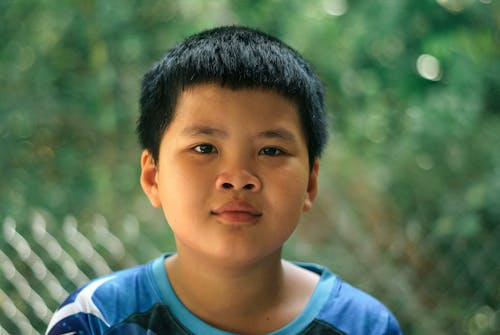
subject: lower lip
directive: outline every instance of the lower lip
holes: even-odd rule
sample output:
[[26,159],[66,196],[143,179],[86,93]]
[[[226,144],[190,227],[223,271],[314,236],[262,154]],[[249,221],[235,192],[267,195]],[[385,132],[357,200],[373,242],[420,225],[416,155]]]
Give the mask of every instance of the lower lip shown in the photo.
[[235,224],[240,225],[256,223],[254,222],[261,216],[259,215],[255,215],[247,212],[231,211],[226,211],[228,212],[224,212],[216,214],[218,220],[224,223]]

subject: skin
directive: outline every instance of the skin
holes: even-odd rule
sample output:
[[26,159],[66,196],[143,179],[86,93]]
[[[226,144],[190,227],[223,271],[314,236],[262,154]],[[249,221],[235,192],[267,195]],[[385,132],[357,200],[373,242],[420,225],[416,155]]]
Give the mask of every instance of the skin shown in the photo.
[[269,90],[251,89],[232,90],[213,84],[201,84],[189,88],[180,95],[174,118],[163,136],[157,163],[146,149],[141,158],[141,185],[153,206],[161,208],[175,236],[177,254],[166,259],[165,268],[174,289],[181,300],[192,312],[206,322],[218,328],[242,334],[263,334],[280,328],[295,318],[305,307],[318,281],[318,275],[298,267],[281,259],[282,246],[296,228],[302,213],[310,209],[317,193],[319,160],[310,169],[306,141],[296,106],[287,99]]

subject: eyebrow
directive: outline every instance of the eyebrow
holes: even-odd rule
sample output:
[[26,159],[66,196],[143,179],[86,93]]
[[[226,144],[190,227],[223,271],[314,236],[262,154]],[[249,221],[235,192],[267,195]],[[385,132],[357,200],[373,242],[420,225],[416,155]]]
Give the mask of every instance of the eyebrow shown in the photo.
[[[182,130],[181,134],[185,136],[194,137],[200,135],[214,136],[221,137],[228,137],[227,132],[221,129],[216,128],[207,126],[193,125],[187,127]],[[297,138],[292,131],[285,128],[276,128],[262,131],[256,134],[255,139],[279,139],[291,142],[296,142]]]
[[296,142],[297,140],[296,136],[290,131],[284,128],[278,128],[276,129],[267,130],[257,133],[257,138],[273,139],[274,138],[280,139],[291,142]]
[[206,126],[192,125],[194,126],[189,126],[183,129],[181,133],[182,135],[194,137],[193,136],[201,135],[216,136],[223,137],[227,137],[227,133],[223,130],[211,127]]

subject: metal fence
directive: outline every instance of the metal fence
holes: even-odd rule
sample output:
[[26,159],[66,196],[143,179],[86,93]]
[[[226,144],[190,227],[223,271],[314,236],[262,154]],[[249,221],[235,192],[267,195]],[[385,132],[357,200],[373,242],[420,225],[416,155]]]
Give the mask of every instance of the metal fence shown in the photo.
[[[147,234],[142,234],[140,226],[134,218],[130,217],[122,222],[117,232],[112,231],[103,217],[97,215],[94,221],[85,225],[86,232],[82,233],[74,217],[68,216],[61,225],[56,225],[39,214],[35,214],[29,224],[17,224],[13,218],[8,217],[3,220],[0,238],[0,334],[43,334],[54,311],[67,296],[71,292],[85,283],[91,278],[107,274],[113,271],[139,263],[159,255],[160,251],[156,248],[155,243],[147,238]],[[140,235],[141,253],[135,252]],[[141,254],[144,259],[136,259],[137,254]]]
[[[485,335],[500,334],[500,264],[498,253],[500,242],[500,227],[493,227],[492,233],[480,239],[447,239],[446,243],[423,237],[413,246],[407,243],[403,247],[411,250],[409,258],[401,261],[402,250],[396,251],[397,257],[390,256],[394,245],[389,248],[370,245],[370,234],[360,230],[344,232],[343,229],[354,229],[352,223],[342,229],[342,222],[337,222],[336,231],[327,239],[316,238],[314,249],[320,250],[323,261],[333,254],[337,259],[332,266],[348,279],[358,278],[356,284],[381,298],[395,313],[407,334],[456,334]],[[145,262],[158,256],[163,251],[170,250],[172,241],[165,241],[165,236],[141,224],[131,215],[117,224],[109,225],[104,217],[98,215],[90,222],[77,222],[76,218],[69,216],[60,222],[45,214],[35,213],[30,220],[19,222],[9,216],[0,221],[0,334],[43,334],[53,312],[68,294],[91,279],[121,269]],[[295,253],[306,253],[311,243],[295,242]],[[373,257],[375,250],[383,256]],[[327,222],[326,217],[316,221]],[[358,242],[352,240],[355,235]],[[401,236],[393,240],[402,240]]]

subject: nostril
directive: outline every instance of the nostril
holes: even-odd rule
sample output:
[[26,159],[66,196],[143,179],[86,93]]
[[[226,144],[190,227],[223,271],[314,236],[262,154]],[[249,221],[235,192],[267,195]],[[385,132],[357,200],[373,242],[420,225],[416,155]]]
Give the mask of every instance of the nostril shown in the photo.
[[231,189],[233,187],[232,184],[228,183],[223,183],[222,186],[224,189]]
[[254,184],[246,184],[244,187],[244,189],[248,190],[252,190],[255,186]]

